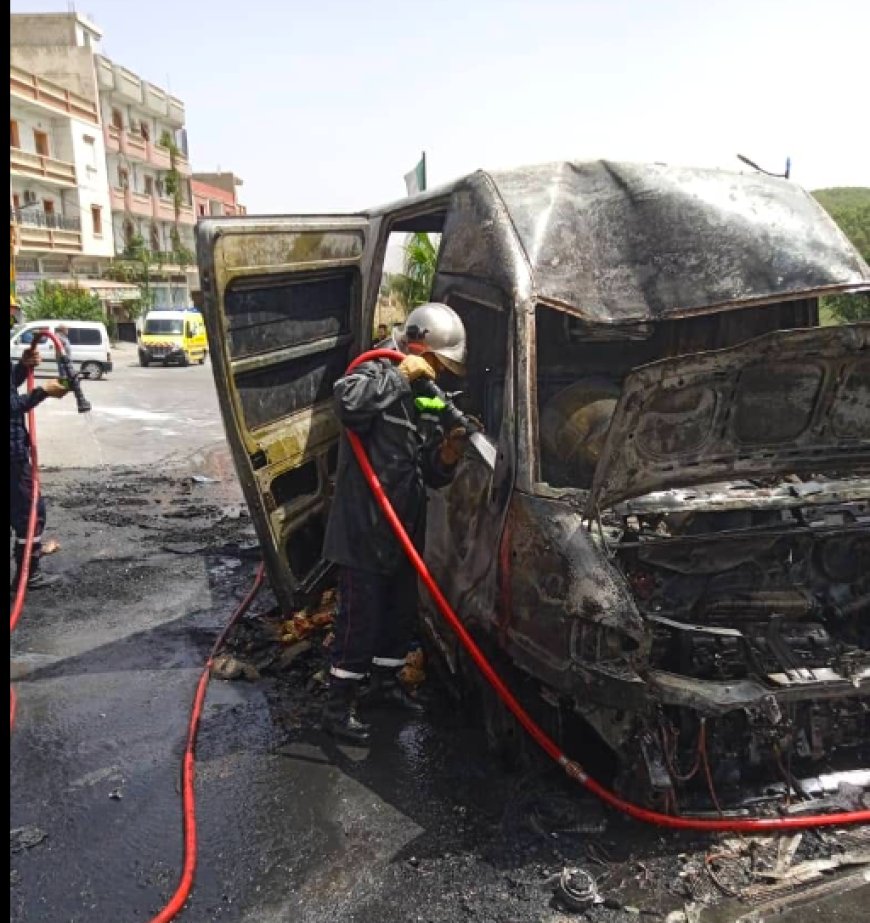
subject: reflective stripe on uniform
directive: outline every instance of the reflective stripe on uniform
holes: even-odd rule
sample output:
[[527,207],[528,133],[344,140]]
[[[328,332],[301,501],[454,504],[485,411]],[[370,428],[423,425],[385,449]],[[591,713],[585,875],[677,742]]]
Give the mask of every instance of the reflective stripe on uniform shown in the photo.
[[338,679],[343,679],[362,680],[365,678],[366,674],[346,670],[342,668],[333,666],[329,669],[330,674]]
[[401,658],[395,658],[373,657],[372,660],[373,665],[377,666],[394,668],[403,667],[406,661]]

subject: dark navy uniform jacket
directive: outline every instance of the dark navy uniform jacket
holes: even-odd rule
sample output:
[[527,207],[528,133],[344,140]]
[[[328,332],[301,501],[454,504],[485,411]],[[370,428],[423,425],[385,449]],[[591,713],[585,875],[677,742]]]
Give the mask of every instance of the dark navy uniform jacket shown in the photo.
[[[358,435],[394,509],[417,547],[421,551],[425,533],[426,487],[444,487],[452,480],[456,466],[446,467],[439,458],[441,431],[426,435],[421,424],[410,385],[393,364],[385,360],[375,360],[361,365],[350,374],[338,380],[334,387],[335,410],[341,424]],[[365,481],[347,438],[342,434],[339,450],[335,492],[325,536],[324,556],[337,564],[386,575],[394,573],[406,557]]]
[[30,460],[30,439],[25,423],[25,415],[43,401],[47,395],[42,387],[36,387],[26,395],[20,394],[18,390],[27,378],[27,367],[20,361],[10,367],[10,461],[17,462],[26,462]]

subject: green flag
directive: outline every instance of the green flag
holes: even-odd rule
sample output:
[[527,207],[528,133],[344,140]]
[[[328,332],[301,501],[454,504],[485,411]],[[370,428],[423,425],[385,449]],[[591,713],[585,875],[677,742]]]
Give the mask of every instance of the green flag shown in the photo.
[[413,170],[408,173],[404,176],[408,196],[415,195],[426,190],[426,156],[424,151],[420,160]]

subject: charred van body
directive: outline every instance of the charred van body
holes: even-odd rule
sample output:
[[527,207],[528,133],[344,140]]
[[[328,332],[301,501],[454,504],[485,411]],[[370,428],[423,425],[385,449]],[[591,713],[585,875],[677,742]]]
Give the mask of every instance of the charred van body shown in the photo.
[[[621,784],[653,802],[757,778],[796,784],[796,777],[870,765],[870,324],[819,327],[819,297],[870,289],[870,269],[815,200],[790,182],[754,174],[598,162],[553,164],[502,173],[478,172],[441,189],[359,215],[212,219],[199,224],[198,248],[213,365],[229,440],[277,595],[286,606],[327,577],[319,554],[334,469],[338,427],[331,410],[331,386],[353,357],[368,346],[389,234],[424,230],[442,235],[432,298],[449,304],[463,316],[470,342],[462,408],[480,418],[499,449],[494,473],[469,452],[449,489],[431,495],[426,559],[449,600],[487,648],[513,667],[551,713],[579,715],[619,760]],[[449,670],[463,672],[457,643],[424,600],[423,622]]]

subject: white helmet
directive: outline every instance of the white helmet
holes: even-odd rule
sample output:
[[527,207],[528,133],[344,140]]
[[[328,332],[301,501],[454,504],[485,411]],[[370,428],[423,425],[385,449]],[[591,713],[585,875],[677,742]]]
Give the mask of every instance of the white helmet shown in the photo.
[[402,352],[422,355],[427,353],[435,355],[449,371],[459,376],[464,375],[466,358],[466,338],[465,329],[461,319],[451,307],[441,303],[427,303],[414,308],[410,313],[398,338],[398,346]]

